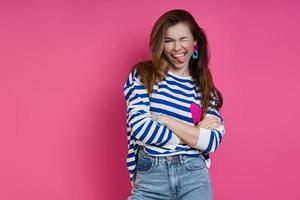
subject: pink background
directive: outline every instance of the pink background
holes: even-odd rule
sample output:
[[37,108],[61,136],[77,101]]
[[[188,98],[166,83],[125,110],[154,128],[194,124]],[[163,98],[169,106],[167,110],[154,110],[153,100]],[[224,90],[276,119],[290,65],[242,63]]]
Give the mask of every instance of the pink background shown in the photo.
[[126,199],[130,192],[130,184],[125,162],[127,150],[125,102],[123,95],[123,85],[133,64],[149,57],[148,42],[151,29],[156,19],[167,10],[178,8],[186,9],[192,13],[200,25],[206,30],[211,50],[211,61],[210,65],[216,85],[224,94],[224,105],[222,112],[225,122],[226,134],[220,148],[212,156],[211,176],[216,200],[291,199],[300,199],[299,180],[300,159],[299,86],[299,67],[300,4],[296,1],[214,1],[148,1],[144,0],[126,1],[11,1],[7,0],[0,3],[0,170],[0,200],[73,200]]

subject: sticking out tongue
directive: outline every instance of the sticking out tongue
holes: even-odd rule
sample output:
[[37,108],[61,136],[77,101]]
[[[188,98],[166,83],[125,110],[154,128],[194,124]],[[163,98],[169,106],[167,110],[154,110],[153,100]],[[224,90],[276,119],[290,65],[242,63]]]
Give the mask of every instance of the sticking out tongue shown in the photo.
[[183,63],[185,59],[185,55],[181,55],[183,56],[175,57],[176,61],[177,60],[182,63]]

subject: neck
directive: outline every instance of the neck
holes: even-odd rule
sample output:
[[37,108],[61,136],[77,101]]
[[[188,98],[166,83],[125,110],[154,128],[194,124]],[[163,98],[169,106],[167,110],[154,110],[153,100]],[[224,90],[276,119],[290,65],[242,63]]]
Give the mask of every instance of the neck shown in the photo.
[[188,68],[182,68],[178,69],[170,67],[169,70],[174,73],[180,76],[186,77],[191,76]]

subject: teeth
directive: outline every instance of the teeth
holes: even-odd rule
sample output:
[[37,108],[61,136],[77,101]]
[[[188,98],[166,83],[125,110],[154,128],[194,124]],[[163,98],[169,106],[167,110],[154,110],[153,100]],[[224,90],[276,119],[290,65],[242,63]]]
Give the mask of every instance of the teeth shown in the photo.
[[174,54],[171,56],[176,57],[180,57],[185,55],[187,53],[183,53],[181,54]]

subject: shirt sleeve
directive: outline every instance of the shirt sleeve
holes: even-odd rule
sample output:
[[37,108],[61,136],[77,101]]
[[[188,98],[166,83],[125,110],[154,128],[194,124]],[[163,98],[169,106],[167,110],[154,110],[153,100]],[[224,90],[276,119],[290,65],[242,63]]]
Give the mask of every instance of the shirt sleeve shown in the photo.
[[124,86],[124,95],[126,100],[127,110],[127,125],[131,130],[131,134],[134,138],[143,143],[149,145],[155,145],[166,148],[171,149],[175,149],[180,142],[180,138],[179,138],[169,129],[165,126],[159,124],[152,120],[150,112],[150,103],[148,94],[143,84],[140,80],[140,77],[137,73],[135,68],[130,74]]
[[[216,151],[220,144],[225,133],[224,122],[223,117],[221,116],[219,111],[211,106],[209,106],[207,111],[206,116],[213,116],[217,117],[221,121],[221,125],[218,127],[214,129],[210,129],[202,128],[200,126],[200,132],[197,143],[195,147],[196,148],[207,153],[211,153]],[[210,102],[212,104],[216,103],[215,102],[215,99]]]

